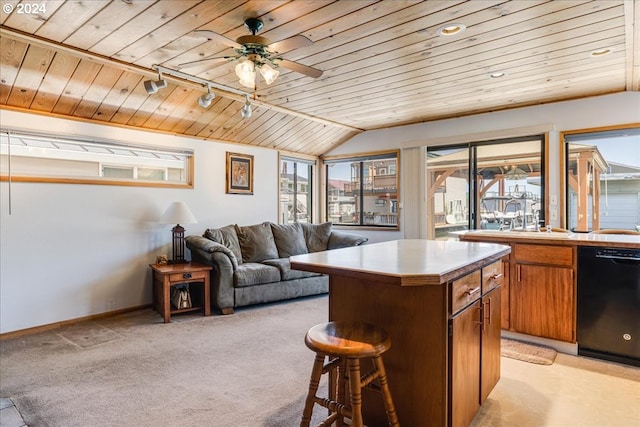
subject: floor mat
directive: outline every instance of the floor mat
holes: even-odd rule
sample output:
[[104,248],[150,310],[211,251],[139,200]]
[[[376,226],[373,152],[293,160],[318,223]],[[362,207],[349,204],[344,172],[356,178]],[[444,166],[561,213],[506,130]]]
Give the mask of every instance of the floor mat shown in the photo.
[[503,338],[501,342],[501,356],[536,364],[547,365],[553,364],[557,354],[556,350],[548,347]]

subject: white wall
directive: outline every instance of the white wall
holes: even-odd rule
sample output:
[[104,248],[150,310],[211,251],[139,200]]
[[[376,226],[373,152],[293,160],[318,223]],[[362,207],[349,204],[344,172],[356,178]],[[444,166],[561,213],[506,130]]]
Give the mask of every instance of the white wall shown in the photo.
[[[160,254],[171,255],[171,226],[155,222],[172,201],[186,201],[199,223],[185,226],[187,234],[201,234],[205,228],[222,226],[233,223],[244,225],[265,221],[277,221],[278,192],[278,153],[273,150],[219,143],[157,133],[153,133],[1,110],[0,123],[1,128],[19,128],[96,137],[150,145],[191,148],[195,151],[195,189],[161,189],[157,188],[68,184],[23,183],[13,182],[11,186],[11,214],[9,214],[9,186],[7,182],[0,183],[0,333],[8,332],[144,304],[151,303],[151,274],[148,266]],[[225,195],[225,172],[226,150],[254,155],[254,195]]]
[[[592,128],[640,122],[640,92],[627,92],[570,101],[533,106],[456,118],[363,132],[326,155],[345,155],[391,149],[401,149],[401,198],[400,223],[409,225],[398,231],[361,231],[372,242],[405,238],[426,238],[426,211],[422,202],[424,198],[424,187],[415,184],[417,167],[415,156],[424,156],[416,147],[434,146],[490,139],[524,136],[549,132],[550,138],[550,163],[549,168],[550,196],[558,196],[560,191],[559,150],[559,132],[568,130]],[[421,218],[421,225],[416,225],[416,217]],[[552,225],[559,225],[559,221],[552,221]]]
[[[244,225],[265,221],[277,221],[278,191],[278,159],[276,151],[248,146],[218,143],[182,137],[0,110],[0,126],[97,137],[157,146],[182,147],[195,149],[195,189],[189,190],[61,184],[11,183],[12,214],[8,213],[8,183],[0,182],[0,333],[18,330],[144,304],[151,303],[151,274],[148,266],[158,254],[170,254],[170,226],[158,224],[156,220],[172,201],[186,201],[199,223],[186,226],[186,234],[201,234],[205,228],[222,226],[232,223]],[[402,238],[424,237],[426,233],[425,218],[424,181],[414,179],[423,173],[424,146],[501,137],[518,136],[551,131],[551,195],[559,193],[558,151],[558,131],[640,122],[640,92],[611,95],[366,132],[357,136],[329,154],[333,155],[368,152],[398,148],[402,149],[401,167],[402,205],[400,211],[401,231],[383,231],[357,230],[373,242]],[[254,195],[225,195],[225,151],[240,152],[255,155]]]

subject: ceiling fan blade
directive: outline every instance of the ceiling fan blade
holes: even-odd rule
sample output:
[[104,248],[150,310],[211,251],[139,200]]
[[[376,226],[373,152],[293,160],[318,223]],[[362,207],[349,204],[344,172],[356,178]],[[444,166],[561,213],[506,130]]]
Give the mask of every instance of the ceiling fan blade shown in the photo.
[[208,38],[209,40],[237,49],[243,47],[239,43],[226,37],[214,32],[210,30],[195,30],[194,33]]
[[293,50],[298,48],[305,47],[313,45],[312,41],[306,37],[301,35],[298,35],[293,37],[276,42],[272,43],[268,46],[269,51],[275,53],[279,53],[279,54]]
[[295,62],[284,59],[279,59],[275,61],[277,65],[313,78],[318,78],[324,73],[321,70],[311,67]]
[[194,61],[178,64],[178,68],[186,68],[197,65],[200,65],[204,63],[211,63],[211,64],[223,62],[227,62],[233,59],[234,58],[224,57],[209,57],[211,58],[206,58]]

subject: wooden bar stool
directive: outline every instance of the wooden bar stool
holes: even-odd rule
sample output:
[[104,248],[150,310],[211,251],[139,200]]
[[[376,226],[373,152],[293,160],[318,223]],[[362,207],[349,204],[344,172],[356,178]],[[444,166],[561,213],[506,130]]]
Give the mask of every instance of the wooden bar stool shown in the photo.
[[[363,427],[363,421],[361,411],[362,399],[361,390],[365,387],[376,389],[382,393],[389,426],[398,427],[399,425],[388,384],[386,374],[381,355],[390,348],[391,342],[386,331],[371,324],[356,322],[330,322],[313,326],[305,335],[305,343],[316,355],[310,379],[309,391],[307,396],[300,426],[306,427],[310,425],[314,404],[318,404],[330,410],[330,415],[318,426],[327,427],[336,421],[338,426],[344,425],[344,418],[350,418],[352,427]],[[337,390],[330,392],[327,398],[316,396],[321,376],[328,372],[335,380],[337,372]],[[360,372],[360,358],[372,358],[374,365],[373,371],[364,375]],[[345,401],[345,389],[348,384],[349,391],[349,402]],[[325,357],[329,357],[329,361],[325,365]],[[379,384],[373,383],[377,379]]]

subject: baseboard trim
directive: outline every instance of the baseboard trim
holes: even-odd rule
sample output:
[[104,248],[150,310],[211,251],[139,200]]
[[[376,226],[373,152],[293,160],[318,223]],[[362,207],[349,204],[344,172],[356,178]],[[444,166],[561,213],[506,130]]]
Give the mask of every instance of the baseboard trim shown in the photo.
[[150,308],[152,304],[145,304],[138,306],[130,307],[111,311],[62,321],[14,331],[3,333],[0,334],[0,341],[13,338],[29,335],[61,328],[62,327],[86,321],[109,317],[138,310]]

